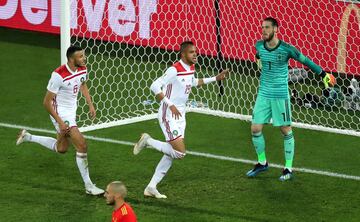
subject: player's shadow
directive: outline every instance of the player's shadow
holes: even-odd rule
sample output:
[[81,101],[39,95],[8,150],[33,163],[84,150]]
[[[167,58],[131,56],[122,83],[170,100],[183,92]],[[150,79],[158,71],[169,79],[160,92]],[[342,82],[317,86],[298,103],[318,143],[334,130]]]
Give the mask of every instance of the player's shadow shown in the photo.
[[[250,216],[243,215],[226,212],[219,212],[212,210],[208,210],[200,208],[183,206],[180,206],[176,204],[173,204],[167,201],[158,200],[154,199],[144,200],[146,199],[141,199],[127,198],[127,201],[131,203],[132,204],[144,205],[149,206],[155,206],[157,207],[167,209],[165,208],[170,208],[178,212],[186,212],[186,214],[192,213],[197,213],[209,215],[219,218],[227,218],[233,221],[245,221],[264,222],[264,221],[268,222],[272,222],[272,220],[267,220],[269,219],[264,220],[263,218],[258,218]],[[154,210],[153,209],[154,213],[158,213],[159,212]],[[151,211],[153,210],[147,209],[147,211]]]

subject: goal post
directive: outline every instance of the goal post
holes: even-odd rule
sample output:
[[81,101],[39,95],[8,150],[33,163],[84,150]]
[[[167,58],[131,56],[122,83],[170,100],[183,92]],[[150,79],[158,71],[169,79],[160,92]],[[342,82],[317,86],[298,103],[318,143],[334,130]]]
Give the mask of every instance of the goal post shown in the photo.
[[60,55],[61,60],[61,64],[65,64],[67,62],[66,53],[67,50],[71,44],[70,25],[70,20],[71,16],[70,11],[71,13],[70,6],[70,0],[61,0],[60,7],[60,19],[61,23],[60,28],[60,49],[61,57]]
[[274,1],[264,0],[256,1],[206,0],[202,1],[188,0],[177,1],[163,0],[85,0],[79,1],[69,0],[71,16],[77,18],[71,24],[71,44],[77,44],[85,48],[88,60],[87,65],[89,73],[89,88],[97,110],[98,119],[92,120],[88,117],[85,99],[81,97],[79,103],[78,122],[84,131],[148,120],[156,117],[158,104],[149,88],[152,82],[163,74],[166,69],[179,58],[178,52],[180,42],[187,40],[193,41],[198,48],[199,62],[196,69],[198,78],[216,75],[224,66],[232,70],[230,79],[220,84],[211,84],[201,88],[194,88],[188,104],[188,111],[250,121],[259,83],[260,72],[255,62],[255,43],[261,36],[261,22],[267,15],[279,19],[279,38],[294,46],[325,70],[332,73],[337,77],[338,84],[335,88],[325,89],[319,77],[297,62],[290,60],[289,67],[289,92],[291,96],[294,127],[360,136],[360,68],[359,41],[360,7],[358,3],[350,1],[339,1],[329,2],[325,0],[311,1],[297,0],[293,1],[279,0]]

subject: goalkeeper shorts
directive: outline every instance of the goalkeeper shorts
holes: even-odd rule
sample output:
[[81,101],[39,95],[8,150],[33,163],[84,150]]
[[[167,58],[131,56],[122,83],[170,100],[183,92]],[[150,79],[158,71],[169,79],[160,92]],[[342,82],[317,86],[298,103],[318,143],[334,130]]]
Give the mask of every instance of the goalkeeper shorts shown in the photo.
[[252,120],[252,124],[267,124],[272,122],[273,126],[287,126],[291,125],[291,104],[289,99],[276,99],[266,98],[262,96],[258,95],[253,109]]

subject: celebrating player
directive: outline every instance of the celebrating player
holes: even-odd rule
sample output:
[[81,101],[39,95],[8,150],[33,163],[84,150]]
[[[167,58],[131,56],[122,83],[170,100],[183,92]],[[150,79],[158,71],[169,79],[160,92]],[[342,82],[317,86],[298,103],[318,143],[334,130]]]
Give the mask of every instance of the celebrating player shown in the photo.
[[223,80],[228,77],[228,70],[224,70],[215,77],[198,79],[194,77],[195,69],[195,65],[197,61],[197,53],[195,45],[189,41],[185,41],[180,46],[180,51],[181,59],[166,70],[165,74],[152,83],[151,89],[161,103],[158,114],[159,123],[165,137],[166,143],[152,138],[146,133],[143,134],[138,142],[134,147],[134,154],[137,155],[142,149],[148,145],[164,154],[156,168],[153,176],[150,182],[144,191],[144,195],[159,198],[166,198],[166,196],[160,193],[157,189],[157,185],[165,175],[171,166],[173,159],[181,159],[185,157],[186,152],[184,140],[184,136],[186,124],[185,115],[185,106],[193,86],[200,86],[213,82]]
[[301,53],[294,47],[282,41],[277,38],[278,27],[278,23],[276,19],[269,17],[262,22],[262,39],[256,43],[256,56],[261,72],[259,89],[255,105],[253,109],[251,130],[252,134],[252,139],[258,158],[258,162],[253,169],[247,172],[247,176],[254,177],[259,173],[268,169],[268,165],[265,154],[265,141],[262,133],[263,125],[269,123],[272,118],[272,126],[279,126],[284,139],[285,166],[279,180],[284,181],[293,178],[292,169],[294,153],[294,138],[291,126],[291,109],[288,88],[288,60],[292,58],[309,67],[312,71],[320,76],[323,80],[325,87],[332,86],[336,83],[334,76],[324,71],[317,65]]
[[19,145],[24,142],[33,142],[41,145],[52,151],[60,153],[65,153],[68,149],[71,140],[77,151],[76,154],[76,162],[85,185],[86,194],[97,195],[104,193],[104,190],[97,188],[92,182],[89,176],[87,153],[87,143],[77,127],[76,121],[77,99],[79,90],[84,95],[89,106],[89,111],[92,118],[95,118],[96,112],[93,104],[86,84],[87,76],[87,70],[85,65],[86,59],[83,48],[75,46],[70,46],[67,51],[66,55],[68,60],[67,64],[62,65],[53,72],[47,87],[47,91],[43,103],[45,108],[48,112],[53,123],[57,131],[57,139],[42,136],[32,135],[24,129],[20,131],[15,145]]
[[112,214],[112,222],[135,222],[137,221],[136,216],[133,210],[129,204],[125,202],[125,198],[127,194],[127,190],[124,184],[120,181],[115,181],[108,184],[104,196],[106,199],[106,203],[110,205],[114,205],[114,210]]

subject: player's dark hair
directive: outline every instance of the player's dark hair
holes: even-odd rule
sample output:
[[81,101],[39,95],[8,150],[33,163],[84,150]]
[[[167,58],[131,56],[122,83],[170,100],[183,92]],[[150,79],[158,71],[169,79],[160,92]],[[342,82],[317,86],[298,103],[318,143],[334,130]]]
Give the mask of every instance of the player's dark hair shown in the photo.
[[188,46],[192,46],[195,44],[191,41],[185,41],[181,43],[180,46],[180,56],[183,51],[184,53],[184,51]]
[[264,19],[264,21],[268,21],[272,23],[272,26],[277,27],[279,27],[278,21],[274,18],[272,17],[268,17]]
[[75,52],[83,50],[81,47],[75,45],[71,45],[67,50],[66,54],[67,58],[68,59],[73,56],[73,55]]

